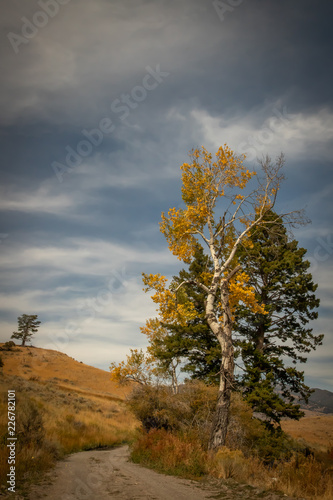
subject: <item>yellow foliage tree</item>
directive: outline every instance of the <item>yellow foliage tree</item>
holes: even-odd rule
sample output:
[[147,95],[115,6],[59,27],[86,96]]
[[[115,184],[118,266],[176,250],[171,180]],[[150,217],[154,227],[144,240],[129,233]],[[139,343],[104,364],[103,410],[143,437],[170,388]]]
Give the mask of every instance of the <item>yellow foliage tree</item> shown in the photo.
[[157,349],[161,349],[162,342],[164,333],[161,325],[157,329],[157,320],[150,320],[145,327],[141,328],[142,332],[150,336],[151,343],[146,352],[142,349],[130,349],[130,354],[126,356],[126,361],[122,361],[118,364],[114,362],[110,364],[111,380],[120,385],[126,385],[133,382],[143,385],[158,385],[171,379],[172,388],[174,393],[178,393],[178,385],[176,371],[179,362],[176,358],[162,360],[156,356]]
[[154,375],[153,369],[151,366],[152,361],[149,355],[148,355],[141,349],[130,349],[130,355],[126,356],[126,361],[122,361],[118,364],[113,362],[110,366],[111,376],[111,380],[119,384],[127,384],[131,382],[136,382],[142,385],[149,385]]
[[[241,245],[251,245],[249,234],[256,226],[267,224],[264,215],[274,207],[276,198],[283,176],[281,172],[285,159],[281,153],[274,164],[268,156],[260,161],[262,176],[243,167],[244,156],[238,156],[225,144],[217,151],[214,161],[212,156],[205,148],[195,149],[190,153],[191,162],[182,164],[182,198],[185,208],[171,208],[166,216],[163,212],[160,229],[167,239],[170,251],[180,260],[189,264],[193,258],[198,241],[203,241],[213,263],[213,273],[204,273],[200,281],[185,282],[201,288],[205,295],[205,313],[208,324],[221,345],[221,360],[219,394],[210,444],[212,450],[224,445],[229,418],[230,398],[234,380],[234,354],[232,333],[233,321],[233,309],[240,300],[255,312],[264,313],[264,308],[256,302],[253,288],[248,286],[248,277],[242,270],[236,259],[237,248]],[[143,280],[147,290],[155,290],[152,300],[157,304],[161,323],[173,323],[184,324],[196,314],[192,302],[177,301],[177,294],[184,282],[174,290],[167,287],[167,281],[164,276],[143,274]]]

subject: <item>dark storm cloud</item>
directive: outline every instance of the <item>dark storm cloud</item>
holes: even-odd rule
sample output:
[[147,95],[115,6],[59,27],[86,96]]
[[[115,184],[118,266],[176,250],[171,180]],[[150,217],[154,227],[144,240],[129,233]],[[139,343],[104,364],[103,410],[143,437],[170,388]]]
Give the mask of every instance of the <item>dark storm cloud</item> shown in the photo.
[[[5,145],[12,131],[4,129],[5,155],[6,162],[11,159],[20,166],[21,179],[41,168],[45,177],[49,171],[44,166],[66,156],[66,146],[74,147],[83,139],[81,130],[95,128],[103,117],[110,117],[115,123],[116,130],[109,139],[114,139],[120,126],[119,115],[110,109],[112,103],[128,94],[141,83],[146,73],[145,66],[159,64],[161,69],[169,73],[168,79],[139,104],[139,109],[131,109],[130,120],[137,120],[153,134],[157,131],[161,139],[163,123],[155,124],[156,116],[163,115],[172,107],[189,109],[195,107],[206,109],[212,115],[223,115],[228,118],[261,107],[265,102],[283,99],[291,113],[318,105],[324,106],[331,105],[329,50],[329,16],[332,8],[329,2],[323,2],[320,7],[314,8],[307,2],[296,2],[291,5],[286,2],[244,2],[225,16],[225,21],[221,23],[212,3],[194,2],[102,2],[92,5],[87,1],[79,11],[77,2],[73,1],[61,7],[58,13],[16,56],[9,42],[3,46],[4,70],[2,100],[4,121],[14,122],[19,128],[14,144]],[[2,34],[7,35],[10,28],[19,32],[22,27],[21,14],[30,19],[39,7],[33,3],[23,6],[18,2],[14,1]],[[258,112],[256,118],[258,125],[263,118]]]
[[[45,129],[45,137],[40,137],[39,156],[30,158],[26,151],[36,151],[36,145],[30,134],[27,148],[20,142],[16,143],[18,151],[25,149],[27,166],[25,172],[34,171],[47,163],[42,152],[44,143],[50,159],[61,157],[67,145],[76,145],[80,138],[81,127],[94,127],[100,118],[110,113],[110,104],[139,83],[143,76],[146,65],[158,63],[170,73],[167,85],[162,86],[143,103],[146,120],[140,116],[140,122],[153,133],[158,129],[163,136],[161,125],[156,129],[154,117],[172,106],[190,108],[194,105],[205,108],[213,115],[223,113],[227,116],[257,107],[267,100],[284,97],[292,106],[292,111],[298,110],[297,98],[306,101],[306,107],[313,106],[319,99],[322,106],[328,102],[327,91],[322,88],[330,88],[328,57],[329,16],[331,7],[328,1],[315,8],[310,2],[278,2],[249,2],[245,1],[221,22],[211,3],[195,2],[113,2],[86,3],[79,11],[75,2],[62,6],[58,14],[28,44],[20,47],[20,53],[15,55],[9,43],[4,48],[4,110],[3,117],[13,120],[21,126],[28,125],[31,135],[31,120]],[[31,19],[39,6],[33,2],[24,5],[12,2],[4,28],[4,34],[11,29],[18,32],[22,29],[21,15]],[[132,118],[138,117],[138,110],[133,110]],[[16,153],[9,152],[14,161]]]
[[[180,204],[180,167],[192,147],[205,145],[213,151],[225,142],[240,152],[247,152],[250,167],[255,164],[255,157],[267,152],[274,156],[283,149],[287,156],[286,179],[279,202],[281,208],[296,209],[305,207],[313,225],[295,232],[295,236],[309,251],[324,302],[322,328],[330,340],[329,305],[330,297],[325,276],[331,276],[332,258],[320,262],[314,258],[319,238],[328,238],[331,233],[332,158],[333,118],[332,103],[331,24],[333,5],[328,1],[273,1],[245,0],[222,15],[214,6],[215,2],[198,0],[166,1],[53,0],[54,13],[43,17],[45,1],[2,1],[1,44],[0,134],[2,181],[0,205],[0,233],[9,235],[1,240],[0,256],[5,286],[2,297],[3,336],[13,330],[17,314],[39,310],[46,325],[41,334],[41,345],[47,346],[52,333],[65,332],[64,350],[76,345],[82,359],[88,359],[93,349],[95,363],[107,363],[104,344],[114,342],[116,357],[123,358],[128,345],[143,345],[138,328],[156,310],[141,290],[140,272],[163,272],[170,277],[181,267],[170,253],[158,227],[161,212]],[[118,292],[109,283],[114,272],[127,273]],[[72,321],[82,333],[74,338],[67,334]],[[96,306],[90,319],[81,313],[88,303]],[[30,22],[41,25],[24,41],[18,37],[28,35]],[[100,344],[93,340],[95,331],[100,332]],[[329,340],[326,349],[333,349]]]
[[[83,118],[90,126],[92,117],[97,117],[109,107],[112,101],[133,88],[144,75],[146,65],[160,64],[163,69],[171,73],[170,83],[159,90],[160,98],[154,104],[163,109],[181,101],[194,99],[211,113],[229,112],[236,107],[245,110],[258,105],[268,99],[275,99],[283,95],[293,104],[296,111],[306,103],[306,107],[331,102],[330,81],[331,76],[330,51],[331,32],[329,22],[333,9],[328,0],[314,7],[312,2],[272,2],[246,1],[225,16],[225,21],[221,22],[211,2],[102,2],[94,3],[81,1],[80,6],[73,0],[63,7],[55,18],[15,55],[9,43],[3,46],[4,66],[7,71],[4,80],[4,90],[11,103],[2,119],[26,121],[43,118],[61,125],[82,123]],[[12,25],[17,22],[17,32],[21,28],[20,12],[31,18],[34,9],[22,10],[21,2],[12,2],[17,5],[10,17]],[[9,28],[6,22],[4,36]]]

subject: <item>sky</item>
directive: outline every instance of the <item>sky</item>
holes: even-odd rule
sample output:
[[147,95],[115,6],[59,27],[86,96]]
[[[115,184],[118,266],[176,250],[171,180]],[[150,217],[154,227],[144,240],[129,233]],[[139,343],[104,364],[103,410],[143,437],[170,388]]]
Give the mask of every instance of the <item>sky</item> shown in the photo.
[[311,324],[315,332],[325,334],[324,344],[308,356],[305,381],[311,386],[333,391],[332,364],[333,359],[332,304],[333,260],[332,205],[333,179],[332,2],[253,0],[117,0],[1,0],[1,51],[0,134],[1,148],[0,253],[1,292],[0,311],[0,341],[7,341],[17,328],[17,316],[37,313],[42,324],[32,343],[37,347],[59,350],[87,364],[108,370],[110,363],[122,361],[131,348],[146,347],[147,341],[140,329],[148,318],[156,316],[156,307],[143,289],[141,273],[160,273],[170,278],[184,267],[168,249],[167,242],[158,229],[162,211],[181,204],[181,167],[192,148],[204,146],[213,154],[224,142],[239,154],[246,153],[248,168],[257,169],[257,159],[268,153],[274,159],[282,150],[286,157],[285,180],[279,193],[276,210],[281,212],[304,209],[312,223],[294,230],[294,236],[306,250],[320,301],[319,318]]

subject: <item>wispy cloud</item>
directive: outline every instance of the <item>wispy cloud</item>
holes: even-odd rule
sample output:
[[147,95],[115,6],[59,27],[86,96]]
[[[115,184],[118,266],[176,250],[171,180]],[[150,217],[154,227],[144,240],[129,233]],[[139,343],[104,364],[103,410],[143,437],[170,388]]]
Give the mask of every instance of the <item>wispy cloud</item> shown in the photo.
[[260,109],[255,109],[241,116],[237,113],[226,117],[213,117],[204,110],[192,110],[191,115],[202,130],[205,144],[210,143],[215,150],[223,143],[231,144],[237,152],[244,153],[252,160],[259,158],[268,151],[272,157],[277,156],[282,150],[290,160],[300,160],[304,159],[327,160],[332,157],[333,149],[333,113],[325,108],[311,113],[296,113],[279,102],[266,104]]

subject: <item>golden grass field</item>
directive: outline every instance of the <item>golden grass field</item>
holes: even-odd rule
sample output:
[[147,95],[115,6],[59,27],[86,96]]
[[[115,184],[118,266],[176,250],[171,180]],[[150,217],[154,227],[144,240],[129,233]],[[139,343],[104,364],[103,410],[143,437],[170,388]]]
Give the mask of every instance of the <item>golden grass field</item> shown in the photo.
[[324,451],[329,449],[333,449],[333,414],[326,415],[322,414],[314,414],[313,412],[308,414],[299,421],[286,420],[282,422],[282,429],[287,433],[297,440],[308,444]]
[[4,362],[3,373],[6,375],[18,375],[28,381],[31,377],[39,379],[41,383],[51,382],[66,390],[76,391],[90,395],[95,395],[124,399],[130,390],[130,387],[120,387],[111,381],[109,372],[81,363],[61,352],[26,346],[22,347],[17,346],[14,351],[2,351],[1,354]]
[[[61,417],[71,421],[71,415],[75,414],[77,419],[86,421],[91,417],[95,422],[102,421],[106,416],[108,421],[112,415],[112,425],[117,426],[118,421],[125,424],[124,417],[130,430],[136,422],[124,404],[125,397],[131,390],[131,386],[120,386],[111,381],[109,372],[104,371],[81,363],[63,353],[56,351],[30,347],[17,347],[12,351],[2,351],[1,355],[4,363],[3,372],[4,377],[1,383],[1,389],[6,392],[11,389],[13,384],[17,387],[17,395],[20,399],[20,393],[24,392],[37,401],[44,414],[45,427],[50,430]],[[56,418],[46,418],[48,413],[56,414]]]

